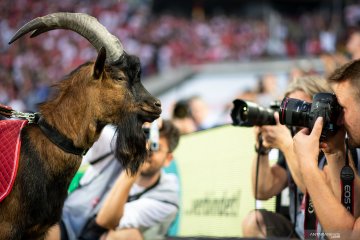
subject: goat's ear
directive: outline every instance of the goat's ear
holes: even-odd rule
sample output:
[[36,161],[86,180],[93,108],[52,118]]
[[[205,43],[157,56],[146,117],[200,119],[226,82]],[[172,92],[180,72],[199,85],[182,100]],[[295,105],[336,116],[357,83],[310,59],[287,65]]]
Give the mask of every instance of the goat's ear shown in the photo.
[[105,63],[106,57],[106,49],[103,47],[102,47],[99,52],[95,63],[94,65],[93,72],[93,78],[96,79],[100,79],[104,70]]

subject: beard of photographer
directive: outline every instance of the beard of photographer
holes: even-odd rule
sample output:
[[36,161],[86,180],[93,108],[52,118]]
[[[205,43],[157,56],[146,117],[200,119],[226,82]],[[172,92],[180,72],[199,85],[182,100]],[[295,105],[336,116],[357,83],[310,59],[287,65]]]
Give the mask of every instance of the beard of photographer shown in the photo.
[[[317,119],[311,133],[308,129],[304,129],[294,136],[294,149],[304,181],[306,189],[310,196],[318,219],[324,229],[326,234],[338,233],[342,239],[360,239],[360,227],[359,208],[360,202],[359,200],[360,182],[358,174],[350,155],[350,166],[353,170],[355,174],[354,185],[354,216],[341,204],[340,176],[340,172],[345,163],[346,154],[345,141],[345,129],[349,139],[349,145],[352,147],[360,147],[360,101],[359,97],[360,81],[360,60],[356,60],[348,63],[337,69],[329,76],[328,80],[337,97],[339,103],[343,108],[341,116],[339,117],[338,124],[342,126],[335,136],[320,143],[320,135],[322,131],[323,123],[322,117]],[[319,153],[319,148],[323,151],[328,161],[329,169],[329,174],[325,174],[317,169],[315,161]],[[332,186],[325,184],[330,181]]]
[[[289,185],[288,170],[297,187],[301,192],[305,192],[305,185],[302,178],[293,148],[293,144],[292,135],[288,127],[279,123],[279,116],[276,111],[274,115],[276,121],[276,125],[272,125],[255,127],[255,133],[257,141],[258,139],[258,135],[261,134],[263,147],[268,150],[275,148],[279,149],[283,154],[286,164],[279,161],[271,166],[269,160],[269,153],[260,154],[258,176],[258,182],[256,198],[259,200],[266,200],[278,194]],[[252,211],[243,221],[242,227],[244,237],[283,237],[296,236],[293,232],[294,224],[296,216],[292,216],[291,222],[281,214],[270,212],[263,209],[259,211]],[[296,98],[308,102],[312,102],[313,95],[319,92],[330,92],[330,87],[323,78],[316,76],[309,76],[296,79],[289,85],[285,97]],[[252,172],[252,188],[255,196],[255,188],[257,161],[257,156],[253,159]],[[300,212],[300,198],[295,206],[294,201],[290,201],[289,211],[291,217],[296,207],[296,214]],[[302,234],[302,230],[297,230],[297,234]],[[256,144],[257,150],[259,147],[259,140]],[[294,190],[295,194],[298,194],[298,190]]]

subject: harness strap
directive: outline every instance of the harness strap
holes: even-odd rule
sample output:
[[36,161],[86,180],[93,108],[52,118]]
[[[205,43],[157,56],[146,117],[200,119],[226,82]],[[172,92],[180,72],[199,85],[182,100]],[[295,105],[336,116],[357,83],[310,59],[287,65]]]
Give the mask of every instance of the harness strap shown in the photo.
[[57,129],[51,126],[47,123],[43,117],[40,117],[37,123],[41,130],[48,139],[58,147],[64,151],[68,153],[83,156],[87,153],[88,149],[79,148],[75,146],[74,145],[73,141],[60,133]]
[[0,104],[0,114],[8,118],[16,118],[27,119],[31,123],[37,123],[41,130],[48,139],[58,147],[64,151],[73,154],[83,156],[87,153],[88,149],[79,148],[75,146],[72,140],[63,135],[55,128],[49,125],[42,116],[38,113],[27,113],[19,112],[14,110],[10,107],[5,105]]
[[4,105],[0,104],[0,115],[4,116],[7,118],[15,118],[24,119],[28,120],[29,123],[35,123],[38,121],[40,114],[38,113],[26,113],[13,110],[11,107]]

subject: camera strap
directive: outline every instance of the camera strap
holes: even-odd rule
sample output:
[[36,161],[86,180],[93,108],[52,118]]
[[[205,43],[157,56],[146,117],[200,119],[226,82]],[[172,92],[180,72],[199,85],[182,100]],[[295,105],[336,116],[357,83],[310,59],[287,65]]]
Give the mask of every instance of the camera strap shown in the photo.
[[[256,205],[257,200],[258,186],[259,171],[259,167],[261,155],[265,155],[256,149],[256,144],[255,146],[255,150],[257,153],[256,171],[255,176],[255,191],[254,196],[255,200],[254,202],[255,206],[254,207],[255,211],[257,211],[257,203]],[[259,144],[258,149],[263,149],[263,140],[261,134],[259,134],[258,133],[257,138]],[[263,232],[259,221],[257,217],[256,218],[256,222],[258,229],[264,237],[267,234]]]
[[316,235],[317,229],[318,221],[316,216],[314,207],[312,201],[307,191],[304,197],[305,205],[304,213],[305,211],[304,228],[304,238],[307,239],[317,239]]
[[[353,215],[354,213],[354,172],[349,163],[349,155],[348,157],[349,149],[348,144],[348,140],[346,137],[345,142],[345,156],[346,154],[345,160],[345,164],[340,173],[341,185],[341,201],[344,207]],[[356,154],[352,154],[356,156],[358,155]]]
[[[304,238],[307,239],[317,239],[318,237],[317,233],[318,227],[318,220],[315,213],[314,207],[309,194],[306,192],[303,199],[304,207]],[[318,165],[320,169],[323,169],[326,163],[326,160],[324,154],[320,151],[318,158]]]
[[137,200],[144,194],[157,186],[160,182],[161,175],[160,177],[159,175],[159,177],[155,183],[144,190],[143,191],[136,194],[130,196],[129,194],[127,201],[127,202],[131,202]]

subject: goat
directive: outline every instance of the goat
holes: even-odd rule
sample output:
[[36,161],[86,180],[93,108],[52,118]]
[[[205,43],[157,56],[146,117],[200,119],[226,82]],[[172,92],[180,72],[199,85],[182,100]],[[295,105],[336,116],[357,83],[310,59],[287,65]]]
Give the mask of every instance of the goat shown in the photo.
[[86,14],[74,13],[55,13],[36,18],[29,22],[19,29],[9,43],[10,44],[31,31],[31,38],[54,29],[67,29],[78,33],[87,39],[99,52],[96,61],[83,64],[73,71],[57,84],[57,91],[51,99],[39,105],[39,114],[40,118],[37,124],[29,124],[21,131],[21,138],[22,142],[17,176],[12,191],[0,205],[0,239],[44,239],[46,233],[50,227],[60,220],[63,203],[67,195],[67,189],[81,162],[83,150],[90,148],[98,138],[104,126],[108,124],[113,124],[117,126],[118,135],[116,152],[116,156],[131,173],[135,173],[147,154],[145,137],[142,126],[145,121],[151,122],[160,116],[161,110],[161,103],[144,88],[140,80],[141,71],[139,59],[135,56],[128,55],[124,50],[119,40],[108,32],[96,19]]

